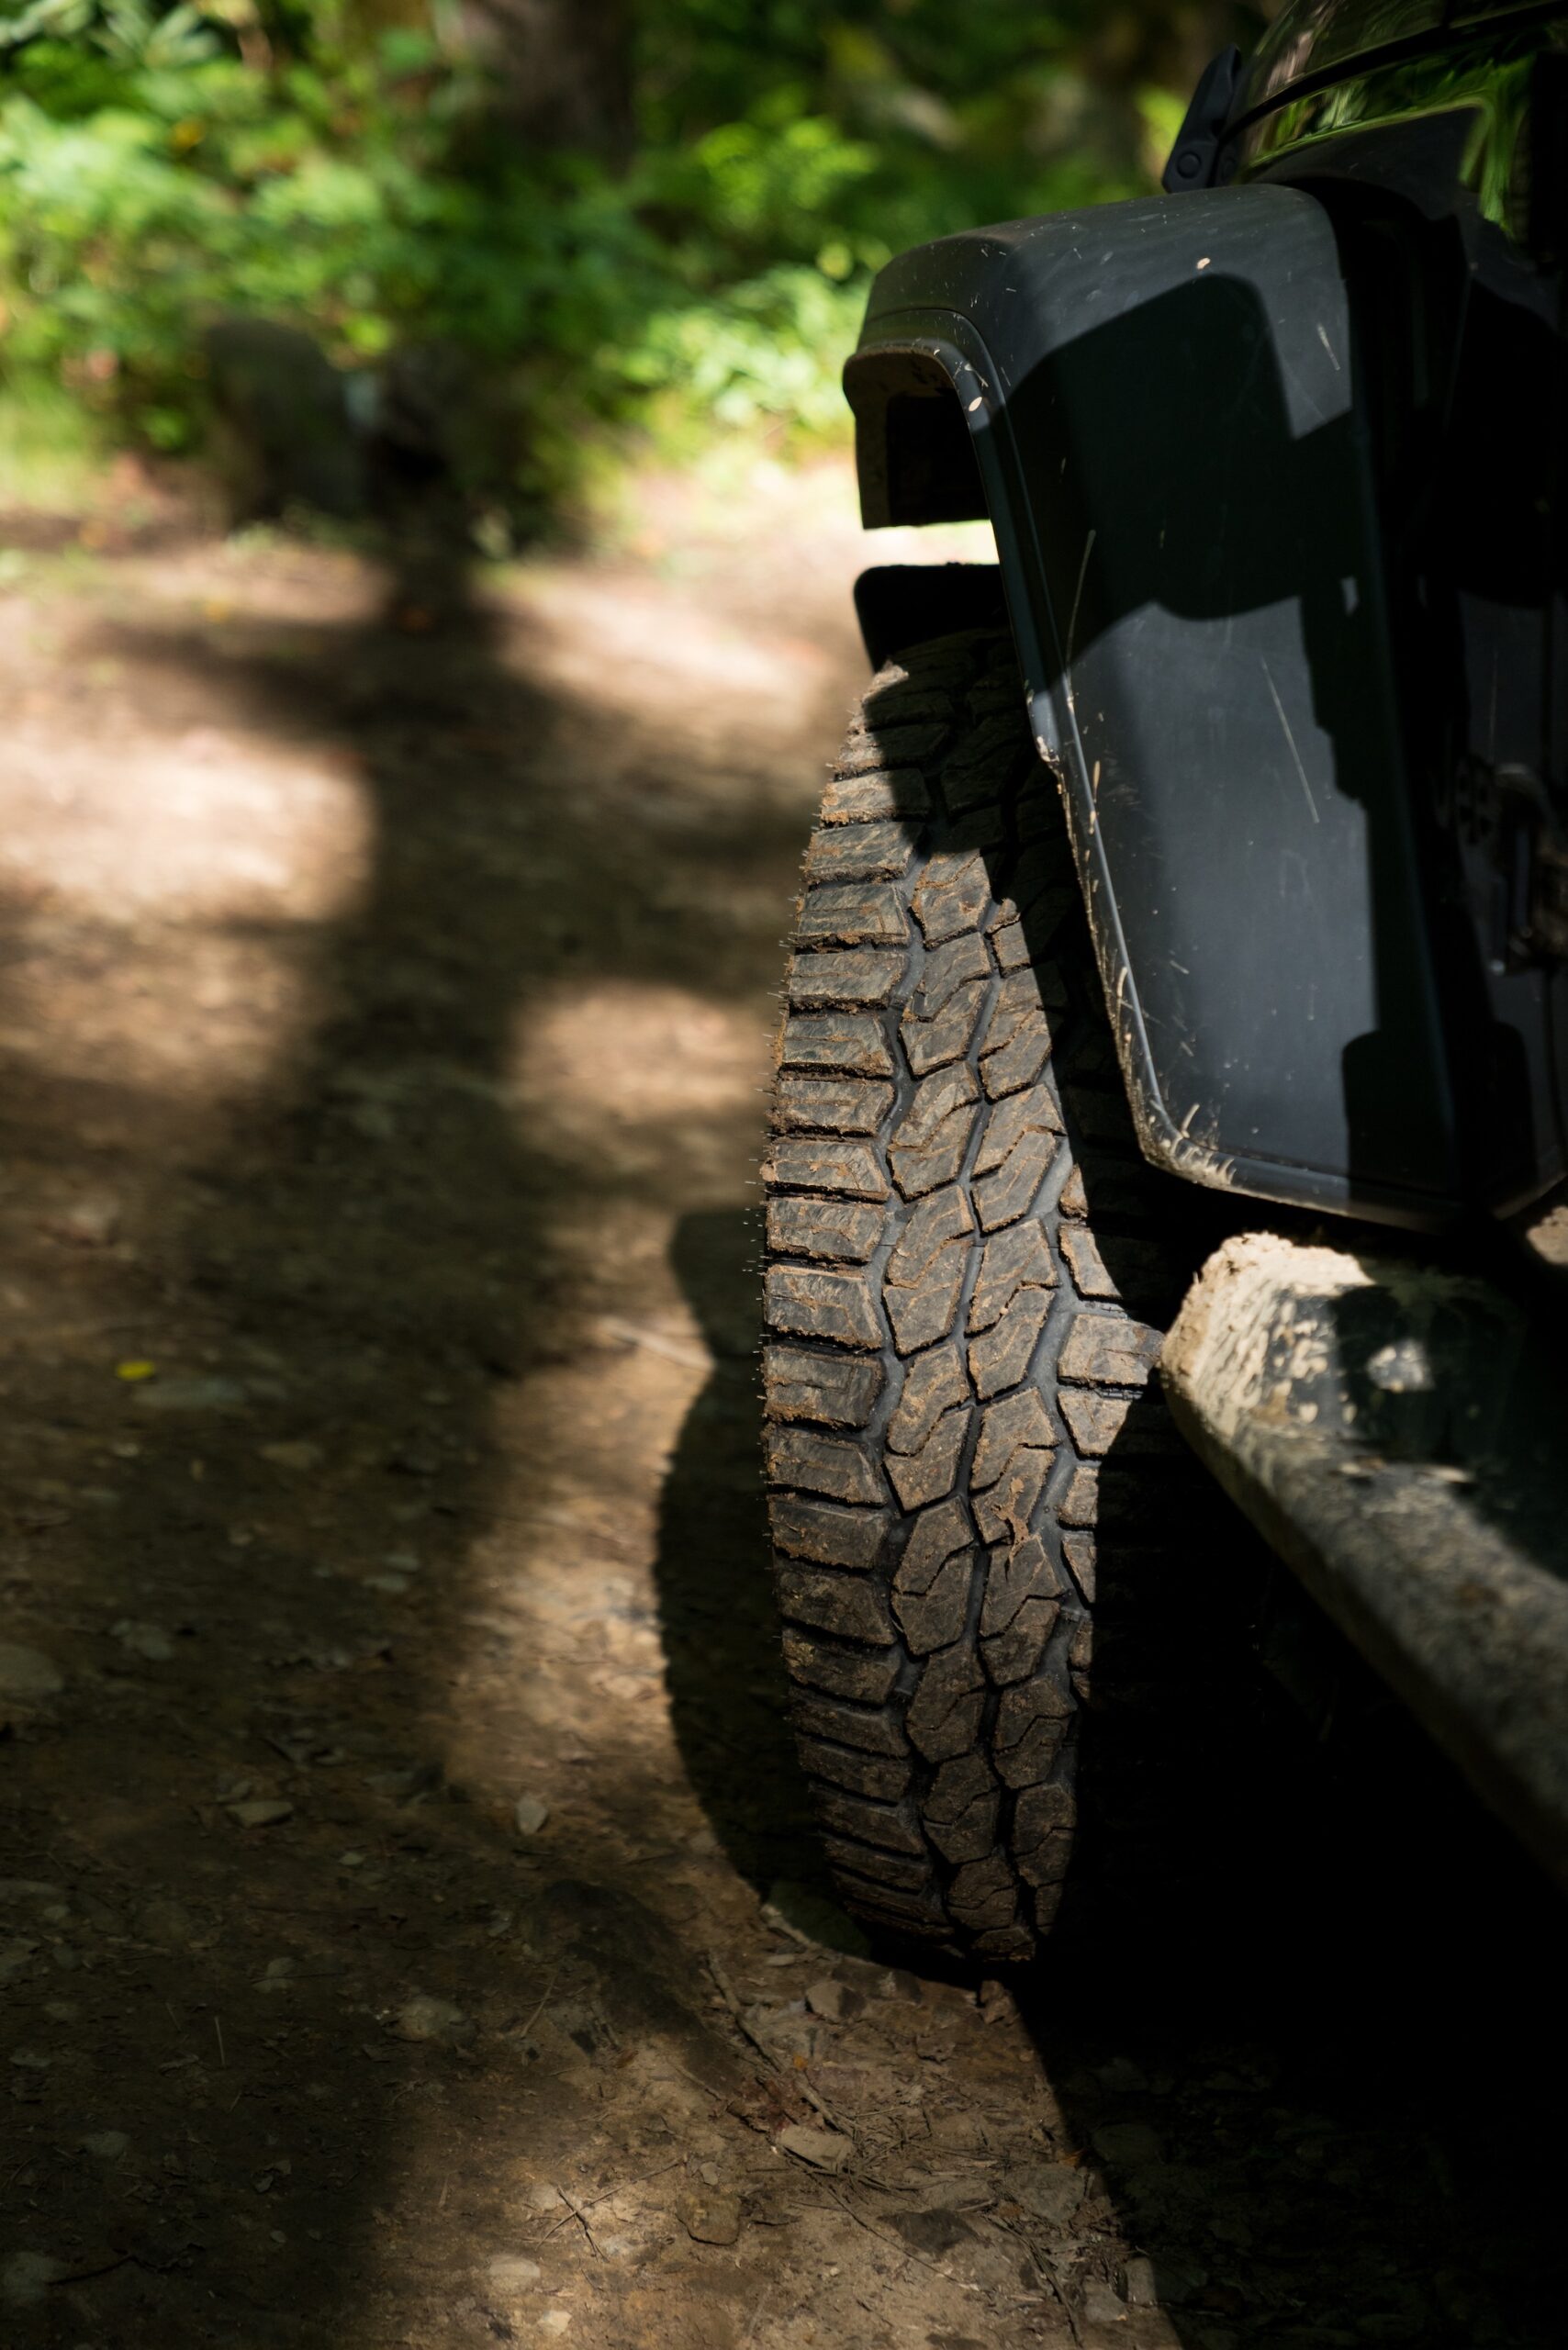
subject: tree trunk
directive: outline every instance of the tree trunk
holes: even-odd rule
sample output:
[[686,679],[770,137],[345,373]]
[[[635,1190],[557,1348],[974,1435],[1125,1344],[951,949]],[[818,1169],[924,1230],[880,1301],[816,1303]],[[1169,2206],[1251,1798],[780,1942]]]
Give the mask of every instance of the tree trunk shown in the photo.
[[616,157],[629,151],[633,137],[631,44],[622,0],[471,0],[464,11],[465,28],[476,53],[496,72],[499,85],[498,115],[532,145],[585,149]]

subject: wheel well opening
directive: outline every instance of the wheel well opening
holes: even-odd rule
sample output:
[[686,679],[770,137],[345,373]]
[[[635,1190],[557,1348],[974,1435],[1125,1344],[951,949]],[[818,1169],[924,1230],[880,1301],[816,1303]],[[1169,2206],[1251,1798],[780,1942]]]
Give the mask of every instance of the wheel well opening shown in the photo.
[[988,507],[968,422],[951,380],[935,359],[923,352],[883,349],[852,359],[846,371],[846,391],[856,419],[857,463],[863,521],[868,528],[987,520]]

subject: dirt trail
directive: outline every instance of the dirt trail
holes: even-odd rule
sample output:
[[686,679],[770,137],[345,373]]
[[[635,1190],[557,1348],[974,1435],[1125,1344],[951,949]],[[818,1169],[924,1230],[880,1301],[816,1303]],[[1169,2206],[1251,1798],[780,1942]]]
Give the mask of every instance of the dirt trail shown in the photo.
[[385,2350],[554,2338],[596,2350],[1187,2345],[1531,2344],[1562,2337],[1551,2171],[1529,2134],[1560,2091],[1535,1985],[1561,1963],[1561,1921],[1482,1824],[1418,1762],[1352,1802],[1261,1701],[1173,1691],[1152,1748],[1147,1837],[1084,1930],[1021,1991],[922,1982],[862,1952],[826,1900],[788,1748],[767,1597],[755,1430],[756,1184],[779,950],[818,778],[860,674],[846,592],[860,554],[841,476],[759,479],[724,526],[665,495],[635,557],[466,580],[317,551],[215,543],[20,559],[0,576],[0,1214],[1,1972],[8,2122],[0,2137],[0,2336],[100,2350]]

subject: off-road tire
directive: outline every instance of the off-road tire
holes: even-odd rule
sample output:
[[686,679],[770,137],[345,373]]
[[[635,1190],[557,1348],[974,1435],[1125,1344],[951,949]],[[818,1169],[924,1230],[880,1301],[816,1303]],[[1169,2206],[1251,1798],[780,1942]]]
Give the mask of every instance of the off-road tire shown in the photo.
[[881,670],[851,725],[806,856],[767,1159],[766,1437],[776,1581],[798,1741],[841,1897],[868,1924],[987,1964],[1027,1958],[1057,1913],[1075,1842],[1075,1800],[1098,1569],[1109,1509],[1119,1542],[1158,1531],[1166,1473],[1183,1473],[1149,1374],[1185,1271],[1162,1233],[1172,1186],[1144,1167],[1132,1133],[1055,782],[1031,744],[1012,642],[990,632],[947,637],[913,649]]

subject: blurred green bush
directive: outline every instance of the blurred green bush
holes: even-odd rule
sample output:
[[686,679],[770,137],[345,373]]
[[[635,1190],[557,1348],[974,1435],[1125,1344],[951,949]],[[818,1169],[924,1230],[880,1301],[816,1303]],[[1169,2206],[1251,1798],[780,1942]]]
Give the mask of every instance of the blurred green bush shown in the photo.
[[528,76],[527,39],[548,39],[551,0],[507,18],[446,0],[0,0],[0,369],[13,394],[60,386],[118,437],[173,453],[198,445],[207,420],[204,328],[220,317],[262,316],[306,328],[341,367],[364,370],[409,342],[459,350],[519,418],[499,479],[471,485],[515,514],[548,506],[570,483],[593,437],[633,425],[678,452],[712,425],[764,426],[789,441],[840,429],[837,375],[871,274],[893,249],[966,224],[1139,190],[1181,112],[1147,40],[1106,68],[1103,35],[1115,8],[972,8],[965,17],[934,0],[849,0],[832,12],[801,0],[640,0],[623,26],[629,132],[562,146],[514,103]]

